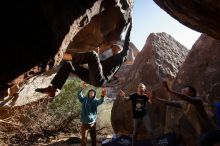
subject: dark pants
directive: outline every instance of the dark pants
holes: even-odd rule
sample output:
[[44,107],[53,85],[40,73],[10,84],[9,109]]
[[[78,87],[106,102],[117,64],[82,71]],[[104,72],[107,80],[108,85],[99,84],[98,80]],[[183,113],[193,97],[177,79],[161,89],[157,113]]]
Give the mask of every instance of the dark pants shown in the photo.
[[205,133],[200,136],[199,142],[199,146],[215,146],[213,145],[219,142],[220,142],[220,130],[215,130],[213,131],[212,131]]
[[133,129],[132,142],[132,146],[135,146],[137,136],[138,132],[138,131],[140,127],[141,122],[144,122],[144,125],[147,130],[148,130],[152,144],[154,145],[152,146],[155,146],[155,142],[153,130],[152,128],[150,119],[148,114],[147,113],[142,117],[137,119],[133,119]]
[[[73,56],[73,60],[64,62],[64,63],[59,70],[52,81],[51,80],[51,84],[57,88],[61,89],[66,81],[70,73],[76,74],[80,79],[88,83],[97,87],[99,87],[103,85],[105,81],[105,78],[103,74],[102,66],[100,62],[99,58],[96,52],[94,51],[90,52],[80,53],[74,53]],[[83,64],[88,64],[88,69],[81,66],[79,66]]]
[[[61,89],[69,75],[70,72],[76,74],[79,78],[88,83],[94,86],[99,87],[103,86],[103,85],[109,81],[118,70],[122,64],[122,63],[126,61],[129,49],[130,34],[132,26],[133,25],[129,25],[129,27],[126,33],[123,49],[120,53],[110,57],[100,63],[100,60],[97,53],[95,51],[82,53],[76,53],[72,55],[72,61],[68,62],[65,63],[60,69],[53,80],[52,80],[51,84],[60,89]],[[83,64],[88,64],[88,69],[78,65],[82,65]]]
[[89,132],[90,132],[91,139],[92,143],[92,146],[96,146],[96,123],[90,124],[88,124],[82,123],[81,130],[81,137],[82,135],[81,142],[81,146],[86,146],[87,142],[88,131]]

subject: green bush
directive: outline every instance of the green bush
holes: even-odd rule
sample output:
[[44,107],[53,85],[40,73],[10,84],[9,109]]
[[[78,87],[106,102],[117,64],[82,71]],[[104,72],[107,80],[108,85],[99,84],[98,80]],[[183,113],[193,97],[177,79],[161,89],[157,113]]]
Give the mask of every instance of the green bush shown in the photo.
[[55,97],[54,101],[50,106],[48,110],[49,110],[49,112],[53,113],[60,117],[65,119],[66,117],[71,116],[77,117],[79,116],[80,108],[81,105],[77,97],[77,95],[78,91],[82,88],[80,86],[81,82],[79,79],[75,79],[73,80],[67,80],[60,93]]
[[[54,102],[50,105],[49,110],[50,112],[55,114],[61,118],[65,118],[69,116],[72,116],[76,118],[78,117],[79,119],[80,108],[81,110],[81,104],[78,99],[77,95],[80,90],[81,90],[82,82],[79,78],[73,78],[75,79],[67,80],[60,93],[55,97]],[[84,91],[83,92],[86,96],[87,94],[89,89],[95,89],[97,92],[97,97],[100,97],[101,93],[101,88],[95,88],[94,86],[88,85]]]

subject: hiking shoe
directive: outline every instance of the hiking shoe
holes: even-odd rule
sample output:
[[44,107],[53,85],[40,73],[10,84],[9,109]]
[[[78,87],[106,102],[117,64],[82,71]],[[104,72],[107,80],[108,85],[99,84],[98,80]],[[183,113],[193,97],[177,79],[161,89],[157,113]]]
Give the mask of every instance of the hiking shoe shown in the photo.
[[40,92],[41,93],[46,94],[51,97],[54,97],[56,93],[57,89],[56,88],[52,86],[49,86],[45,88],[39,88],[35,89],[36,92]]

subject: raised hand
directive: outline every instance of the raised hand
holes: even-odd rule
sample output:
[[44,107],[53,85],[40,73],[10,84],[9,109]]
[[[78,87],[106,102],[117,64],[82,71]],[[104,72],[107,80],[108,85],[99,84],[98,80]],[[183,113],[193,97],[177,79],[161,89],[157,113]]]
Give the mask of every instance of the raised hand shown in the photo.
[[87,86],[86,82],[83,82],[82,84],[82,88],[85,89]]
[[152,90],[150,89],[145,92],[145,93],[148,98],[149,98],[148,101],[151,105],[152,104],[154,99],[154,97],[152,95]]
[[72,55],[69,53],[64,53],[63,56],[63,60],[66,61],[72,61]]
[[146,91],[146,94],[148,98],[152,99],[153,98],[152,93],[152,91],[148,90],[150,91]]
[[107,89],[106,88],[102,88],[102,91],[101,96],[105,96],[103,97],[107,96]]
[[124,93],[121,89],[119,92],[120,97],[125,97],[125,91]]

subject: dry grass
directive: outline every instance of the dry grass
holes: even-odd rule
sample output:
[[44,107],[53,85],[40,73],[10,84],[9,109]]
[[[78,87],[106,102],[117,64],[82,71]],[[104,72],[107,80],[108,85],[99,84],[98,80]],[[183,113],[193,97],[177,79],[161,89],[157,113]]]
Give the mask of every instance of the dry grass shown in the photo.
[[[80,89],[81,81],[77,79],[73,81],[67,81],[60,94],[56,97],[54,99],[50,98],[44,98],[37,101],[22,106],[12,107],[0,107],[0,145],[20,145],[24,146],[27,145],[32,145],[47,144],[52,142],[51,140],[57,139],[61,133],[75,133],[79,134],[81,124],[79,120],[79,115],[81,106],[76,95]],[[111,133],[111,124],[110,120],[111,110],[112,104],[108,103],[99,107],[97,126],[97,134],[105,137]],[[97,89],[98,95],[100,94],[100,89]]]
[[75,94],[77,93],[74,90],[79,88],[78,83],[71,82],[67,82],[64,87],[64,91],[59,94],[59,96],[53,99],[49,98],[41,99],[35,102],[30,103],[22,106],[12,107],[1,107],[0,110],[1,115],[0,118],[0,132],[1,136],[0,137],[2,144],[13,145],[28,145],[36,143],[40,141],[48,142],[51,136],[54,137],[61,131],[68,131],[66,129],[73,120],[74,119],[79,117],[79,112],[80,106]]

